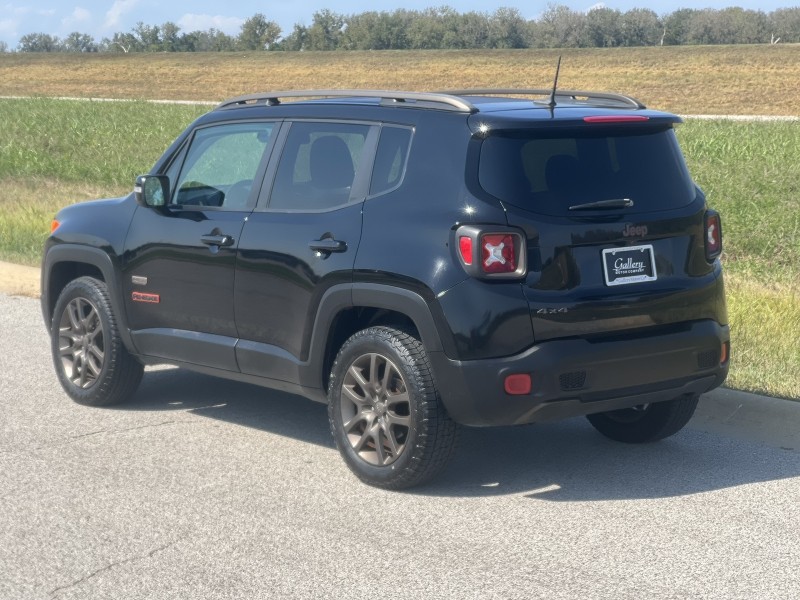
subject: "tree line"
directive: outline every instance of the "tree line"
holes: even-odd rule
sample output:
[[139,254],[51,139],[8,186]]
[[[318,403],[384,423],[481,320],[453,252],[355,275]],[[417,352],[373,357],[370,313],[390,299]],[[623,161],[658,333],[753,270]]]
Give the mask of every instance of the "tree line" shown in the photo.
[[[238,35],[230,35],[213,28],[205,31],[183,32],[173,21],[151,26],[139,21],[130,32],[119,32],[98,42],[89,33],[73,32],[63,39],[44,33],[30,33],[21,37],[16,52],[207,52],[281,50],[287,51],[417,49],[572,48],[723,44],[800,43],[800,7],[778,9],[769,13],[735,7],[720,9],[681,9],[661,16],[649,9],[638,8],[625,11],[602,7],[583,12],[551,3],[539,18],[526,21],[515,8],[500,8],[491,13],[473,12],[461,13],[450,7],[431,8],[423,10],[370,11],[347,15],[324,9],[314,13],[311,25],[296,24],[286,36],[277,23],[258,13],[245,20]],[[0,42],[0,51],[9,51],[5,42]]]

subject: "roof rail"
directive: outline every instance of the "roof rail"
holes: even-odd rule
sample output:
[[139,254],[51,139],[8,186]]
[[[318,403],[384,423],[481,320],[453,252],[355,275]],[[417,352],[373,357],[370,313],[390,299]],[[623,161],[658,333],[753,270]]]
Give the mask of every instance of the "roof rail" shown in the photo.
[[[647,107],[638,100],[628,96],[610,93],[576,90],[559,90],[555,91],[555,99],[561,98],[575,101],[585,97],[588,101],[598,100],[605,101],[598,104],[627,107],[637,109],[643,109]],[[548,96],[552,93],[552,89],[487,89],[474,89],[448,90],[441,92],[454,96],[518,95],[543,95]]]
[[419,92],[353,89],[331,89],[327,90],[297,90],[268,92],[245,95],[226,100],[217,106],[215,110],[262,104],[268,106],[280,105],[282,98],[313,98],[342,97],[355,98],[359,97],[380,98],[383,105],[410,106],[440,109],[449,111],[473,113],[479,111],[474,105],[467,101],[452,94]]

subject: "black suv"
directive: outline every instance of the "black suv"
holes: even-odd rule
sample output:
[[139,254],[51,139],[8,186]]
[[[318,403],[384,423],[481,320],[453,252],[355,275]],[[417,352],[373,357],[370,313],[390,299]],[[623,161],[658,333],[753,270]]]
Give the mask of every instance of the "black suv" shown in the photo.
[[721,266],[721,222],[689,175],[673,130],[678,116],[650,110],[627,96],[579,91],[471,90],[443,93],[326,90],[265,93],[231,99],[192,123],[126,198],[72,205],[58,213],[45,248],[42,273],[42,307],[58,376],[66,392],[79,403],[96,406],[121,402],[134,394],[146,364],[166,363],[294,393],[328,404],[331,432],[347,465],[366,483],[396,489],[424,482],[442,469],[455,448],[459,425],[482,426],[522,424],[584,415],[603,435],[625,442],[649,442],[674,434],[690,420],[700,395],[720,385],[727,375],[730,347]]

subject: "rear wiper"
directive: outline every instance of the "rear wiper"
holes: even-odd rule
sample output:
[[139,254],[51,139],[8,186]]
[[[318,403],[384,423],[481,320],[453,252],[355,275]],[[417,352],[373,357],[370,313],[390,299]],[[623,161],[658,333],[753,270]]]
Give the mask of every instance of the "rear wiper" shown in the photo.
[[633,200],[626,198],[621,198],[619,199],[614,199],[604,200],[575,205],[569,207],[569,211],[576,210],[603,209],[624,208],[628,208],[634,206]]

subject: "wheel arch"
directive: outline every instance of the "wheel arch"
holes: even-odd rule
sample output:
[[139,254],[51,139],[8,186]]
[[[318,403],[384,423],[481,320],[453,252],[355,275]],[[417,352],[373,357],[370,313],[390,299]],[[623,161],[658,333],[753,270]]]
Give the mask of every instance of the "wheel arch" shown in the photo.
[[377,324],[391,326],[418,337],[428,352],[443,352],[443,343],[428,301],[415,291],[381,284],[356,283],[329,290],[323,298],[318,311],[310,351],[310,361],[312,365],[312,375],[323,390],[327,388],[330,370],[338,350],[349,337],[358,331]]
[[129,349],[133,349],[130,338],[119,279],[112,257],[101,249],[73,244],[63,244],[50,247],[44,260],[41,278],[41,306],[45,324],[49,328],[52,321],[54,308],[61,292],[70,281],[82,276],[90,276],[105,282],[114,310],[119,327],[120,336]]

